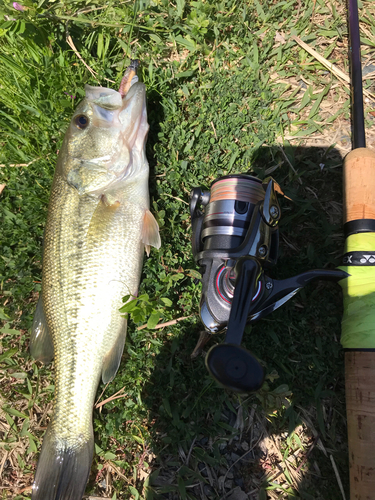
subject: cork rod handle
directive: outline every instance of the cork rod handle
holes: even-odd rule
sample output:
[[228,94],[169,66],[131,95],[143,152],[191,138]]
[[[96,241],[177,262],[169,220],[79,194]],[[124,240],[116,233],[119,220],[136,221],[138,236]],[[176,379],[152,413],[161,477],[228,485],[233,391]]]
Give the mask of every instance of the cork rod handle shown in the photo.
[[[369,500],[375,498],[375,351],[367,350],[348,350],[345,354],[346,403],[347,415],[350,477],[350,500]],[[358,148],[348,154],[344,162],[344,223],[362,219],[375,219],[375,152],[365,148]],[[361,300],[360,290],[354,294]]]
[[375,219],[375,152],[366,148],[359,148],[350,152],[346,157],[344,163],[344,223],[360,219]]
[[375,491],[375,352],[357,351],[350,351],[345,353],[346,403],[348,434],[350,480],[350,500],[369,500],[374,499]]

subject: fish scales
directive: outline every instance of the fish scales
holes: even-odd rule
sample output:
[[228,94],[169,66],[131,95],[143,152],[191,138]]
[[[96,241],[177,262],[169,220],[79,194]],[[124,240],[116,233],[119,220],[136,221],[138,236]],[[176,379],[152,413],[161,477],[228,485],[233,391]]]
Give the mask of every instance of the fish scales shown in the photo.
[[115,376],[122,354],[126,333],[126,318],[119,313],[123,296],[137,294],[141,274],[144,250],[149,251],[150,246],[161,247],[158,226],[149,210],[148,165],[145,153],[145,142],[148,129],[145,101],[145,86],[135,82],[125,96],[113,90],[86,86],[86,98],[77,108],[60,150],[52,187],[44,238],[42,284],[42,292],[34,319],[31,343],[31,352],[35,358],[48,362],[54,355],[55,365],[55,394],[52,418],[44,438],[33,487],[32,500],[80,500],[84,492],[91,464],[93,452],[92,410],[99,381],[108,382]]
[[[118,312],[122,297],[129,294],[136,295],[142,263],[141,233],[143,222],[143,211],[140,207],[124,202],[115,212],[100,201],[76,197],[74,192],[58,178],[51,197],[51,216],[48,220],[45,233],[43,271],[43,294],[44,308],[52,337],[60,339],[55,344],[55,363],[58,368],[55,375],[56,401],[60,393],[65,406],[55,406],[53,424],[59,436],[73,437],[83,434],[88,438],[92,432],[87,422],[91,422],[91,412],[104,356],[115,342],[122,329],[126,328],[126,321]],[[110,320],[103,318],[103,311],[110,311]],[[85,422],[80,422],[84,415]],[[88,366],[94,368],[87,371]]]

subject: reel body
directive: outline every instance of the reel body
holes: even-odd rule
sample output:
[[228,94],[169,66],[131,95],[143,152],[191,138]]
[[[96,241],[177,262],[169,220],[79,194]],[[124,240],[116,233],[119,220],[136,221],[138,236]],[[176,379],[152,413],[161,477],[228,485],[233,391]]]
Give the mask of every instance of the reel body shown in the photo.
[[202,278],[202,294],[200,304],[200,316],[205,328],[205,333],[198,343],[196,350],[201,349],[211,334],[226,331],[225,343],[211,347],[206,358],[206,365],[213,377],[226,387],[242,392],[257,390],[261,387],[264,377],[263,369],[255,357],[247,350],[240,345],[246,324],[254,322],[281,306],[309,282],[317,278],[337,281],[348,276],[342,271],[313,270],[285,280],[273,280],[265,273],[277,264],[279,240],[278,225],[281,213],[276,193],[282,191],[276,182],[270,177],[262,181],[250,175],[240,174],[222,177],[214,181],[209,192],[204,192],[199,188],[194,188],[190,196],[190,210],[193,234],[192,241],[193,256],[199,265]]
[[[273,179],[266,180],[266,191],[261,181],[254,177],[241,174],[225,177],[217,180],[212,184],[211,193],[202,193],[199,187],[192,191],[190,207],[193,232],[193,255],[201,267],[202,281],[202,294],[200,306],[201,319],[206,329],[211,333],[220,332],[226,328],[229,318],[234,294],[236,277],[234,267],[238,259],[247,255],[256,259],[266,268],[275,265],[277,261],[279,238],[277,225],[280,214],[280,209],[274,189]],[[253,301],[263,297],[265,290],[265,283],[259,282]],[[207,207],[204,214],[197,209],[198,202]]]

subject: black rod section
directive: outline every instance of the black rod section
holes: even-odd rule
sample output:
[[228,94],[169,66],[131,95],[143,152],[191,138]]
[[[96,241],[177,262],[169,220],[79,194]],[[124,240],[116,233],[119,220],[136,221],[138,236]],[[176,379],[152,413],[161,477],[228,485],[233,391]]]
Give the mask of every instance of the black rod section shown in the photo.
[[364,117],[363,97],[362,78],[360,39],[358,8],[357,0],[349,0],[349,27],[350,43],[351,65],[352,101],[352,113],[353,135],[353,149],[362,147],[366,147],[366,143]]

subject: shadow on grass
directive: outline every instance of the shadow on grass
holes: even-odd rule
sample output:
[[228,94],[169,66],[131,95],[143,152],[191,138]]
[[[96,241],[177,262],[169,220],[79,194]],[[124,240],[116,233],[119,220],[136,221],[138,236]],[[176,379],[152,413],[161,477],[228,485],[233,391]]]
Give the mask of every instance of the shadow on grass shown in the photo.
[[[147,498],[198,499],[293,498],[335,500],[342,498],[333,463],[337,468],[344,490],[348,491],[348,476],[344,381],[344,356],[339,342],[342,299],[339,285],[320,281],[309,285],[280,309],[246,330],[243,344],[257,356],[265,366],[267,377],[263,388],[257,394],[237,396],[219,387],[208,375],[202,357],[192,361],[190,357],[202,326],[194,318],[169,328],[161,351],[154,357],[154,370],[141,395],[149,412],[154,457]],[[262,147],[253,155],[252,170],[261,178],[272,174],[292,202],[282,199],[282,215],[280,227],[280,253],[277,266],[272,271],[272,278],[281,279],[315,268],[333,268],[338,265],[343,246],[341,205],[342,201],[341,155],[336,149],[281,147]],[[224,339],[219,333],[209,343],[206,348]]]

